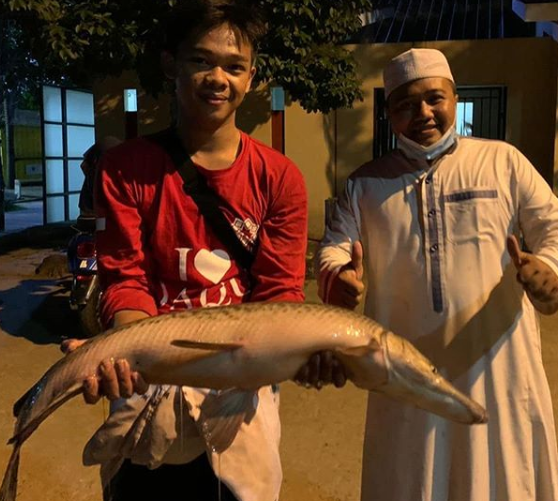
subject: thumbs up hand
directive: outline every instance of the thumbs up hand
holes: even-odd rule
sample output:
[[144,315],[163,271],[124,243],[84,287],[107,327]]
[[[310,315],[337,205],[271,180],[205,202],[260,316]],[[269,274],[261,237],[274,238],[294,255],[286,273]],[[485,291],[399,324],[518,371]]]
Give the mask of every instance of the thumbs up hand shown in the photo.
[[354,269],[357,280],[362,280],[364,272],[363,261],[363,249],[362,245],[360,241],[356,241],[353,245],[351,259],[351,263],[352,269]]
[[360,303],[362,299],[365,287],[363,281],[363,249],[360,240],[353,243],[351,261],[341,268],[341,269],[334,279],[329,290],[327,303],[351,309],[355,309]]
[[517,272],[517,280],[523,287],[526,292],[529,299],[535,308],[541,313],[549,315],[558,311],[558,277],[550,267],[545,263],[532,254],[521,251],[517,238],[513,234],[507,238],[507,248]]

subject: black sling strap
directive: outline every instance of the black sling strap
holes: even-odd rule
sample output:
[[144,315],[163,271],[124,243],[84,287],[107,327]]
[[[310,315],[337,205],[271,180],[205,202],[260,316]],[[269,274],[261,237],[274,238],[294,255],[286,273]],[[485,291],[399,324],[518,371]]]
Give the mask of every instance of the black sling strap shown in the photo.
[[164,149],[171,158],[184,182],[183,189],[194,201],[216,235],[227,248],[235,259],[244,269],[249,270],[255,257],[242,243],[219,207],[224,202],[207,184],[205,177],[198,172],[188,154],[182,145],[179,138],[174,129],[170,128],[146,137],[156,143]]

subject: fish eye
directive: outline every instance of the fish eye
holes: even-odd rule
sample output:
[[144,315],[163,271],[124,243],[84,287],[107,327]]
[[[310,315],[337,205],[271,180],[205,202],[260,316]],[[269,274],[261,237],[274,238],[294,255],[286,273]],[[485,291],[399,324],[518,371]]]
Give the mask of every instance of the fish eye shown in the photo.
[[435,367],[432,368],[432,373],[434,374],[438,374],[438,369]]

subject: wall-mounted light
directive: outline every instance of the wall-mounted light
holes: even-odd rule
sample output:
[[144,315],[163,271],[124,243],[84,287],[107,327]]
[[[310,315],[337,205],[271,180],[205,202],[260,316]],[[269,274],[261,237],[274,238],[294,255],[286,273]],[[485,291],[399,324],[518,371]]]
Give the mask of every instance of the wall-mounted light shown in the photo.
[[285,101],[285,93],[282,87],[277,86],[275,87],[271,87],[271,111],[284,111]]
[[124,89],[124,112],[137,112],[137,89]]
[[284,154],[285,151],[285,111],[284,113],[285,105],[285,93],[283,88],[279,86],[270,87],[271,97],[271,133],[272,147]]
[[124,105],[124,117],[125,139],[131,139],[137,137],[138,133],[137,102],[137,93],[136,89],[124,89],[123,99]]

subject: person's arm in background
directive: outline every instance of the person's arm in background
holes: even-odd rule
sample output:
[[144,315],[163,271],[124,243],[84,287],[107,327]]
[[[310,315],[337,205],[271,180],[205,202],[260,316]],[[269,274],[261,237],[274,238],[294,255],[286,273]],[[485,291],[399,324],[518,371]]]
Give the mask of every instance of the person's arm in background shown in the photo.
[[315,256],[315,272],[318,282],[319,295],[324,303],[343,307],[349,309],[355,309],[361,301],[364,293],[363,272],[363,251],[360,232],[360,215],[358,211],[358,196],[353,181],[350,177],[346,185],[344,193],[336,205],[331,220],[326,228],[324,237]]
[[515,167],[511,182],[515,184],[516,203],[519,209],[519,226],[523,233],[527,246],[532,253],[522,252],[516,236],[512,235],[508,238],[507,247],[512,260],[517,272],[517,280],[523,287],[529,299],[538,312],[548,315],[558,312],[558,200],[550,187],[527,159],[518,150],[512,149],[510,162]]
[[[344,197],[336,206],[332,219],[326,231],[315,258],[315,272],[318,283],[318,294],[324,303],[354,309],[360,303],[364,291],[363,276],[363,254],[356,218],[351,208],[350,201],[347,190]],[[317,356],[313,356],[307,365],[301,369],[295,380],[303,385],[319,387],[330,382],[341,388],[346,382],[346,374],[340,362],[334,358],[331,352],[325,352]]]
[[[142,244],[141,218],[134,196],[134,187],[124,181],[127,177],[121,174],[121,165],[126,161],[118,149],[107,153],[103,159],[97,178],[95,205],[97,217],[96,245],[99,277],[104,290],[102,297],[102,319],[105,326],[118,327],[126,323],[142,319],[157,314],[157,309],[148,278],[148,256]],[[130,371],[129,364],[124,360],[105,360],[99,366],[98,373],[87,378],[84,382],[84,398],[87,403],[96,403],[103,395],[112,400],[122,397],[130,397],[134,392],[141,393],[147,391],[147,386],[138,373]],[[70,338],[62,343],[61,350],[66,353],[73,351],[84,342]]]

